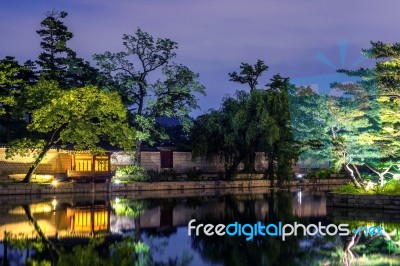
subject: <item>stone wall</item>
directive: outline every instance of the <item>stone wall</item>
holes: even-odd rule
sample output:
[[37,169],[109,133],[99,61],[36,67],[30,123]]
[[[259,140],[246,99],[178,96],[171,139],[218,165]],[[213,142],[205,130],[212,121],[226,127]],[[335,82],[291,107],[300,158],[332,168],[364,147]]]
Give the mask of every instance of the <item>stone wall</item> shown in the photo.
[[382,195],[357,195],[334,193],[328,193],[327,198],[327,207],[337,208],[335,207],[344,208],[369,209],[392,210],[400,210],[400,196]]
[[[45,157],[39,165],[36,171],[37,174],[55,174],[66,173],[67,169],[71,169],[71,158],[69,154],[65,153],[61,153],[54,149],[47,152]],[[15,174],[22,174],[27,172],[30,166],[34,159],[32,155],[24,157],[16,156],[11,159],[6,159],[5,148],[0,148],[0,175]]]
[[[213,160],[208,162],[203,158],[198,158],[192,160],[192,152],[183,152],[173,151],[173,170],[179,173],[184,173],[190,170],[196,169],[206,173],[215,173],[224,171],[224,164],[217,155]],[[67,169],[71,169],[71,158],[69,154],[64,152],[59,152],[55,149],[53,149],[48,152],[46,156],[40,164],[36,172],[38,174],[57,174],[66,173]],[[0,148],[0,175],[17,174],[26,173],[33,160],[32,156],[23,157],[17,156],[12,159],[5,159],[5,148]],[[141,155],[142,159],[142,165],[148,170],[161,171],[161,163],[160,152],[157,151],[153,152],[143,151]],[[111,170],[115,170],[118,166],[122,166],[132,164],[134,161],[132,155],[124,152],[114,152],[111,156]],[[267,162],[263,153],[260,152],[256,154],[255,165],[255,169],[258,171],[264,171],[267,167]],[[297,172],[301,171],[298,166],[294,166],[294,171]],[[238,168],[239,170],[243,169],[243,164],[240,164]]]
[[[89,194],[87,193],[115,193],[130,192],[141,193],[144,195],[150,195],[157,191],[171,191],[167,193],[176,195],[183,194],[184,191],[198,191],[193,193],[195,194],[200,191],[209,190],[223,190],[227,189],[227,193],[233,189],[252,191],[256,188],[262,188],[267,189],[270,185],[270,180],[235,180],[233,181],[195,181],[173,182],[157,182],[147,183],[139,182],[126,184],[106,183],[76,183],[72,182],[64,183],[60,183],[56,186],[51,185],[31,184],[0,184],[0,195],[44,194],[77,193]],[[318,181],[318,187],[324,184],[326,189],[331,189],[336,186],[342,184],[349,180],[337,179],[328,179]],[[314,187],[316,183],[306,179],[304,182],[292,181],[286,184],[287,186],[300,187]]]
[[[173,170],[179,173],[184,173],[190,170],[196,169],[205,172],[213,173],[220,172],[224,172],[224,164],[217,155],[215,158],[209,162],[206,161],[205,158],[197,158],[194,160],[192,160],[192,152],[182,152],[174,151],[173,154]],[[161,165],[160,152],[157,151],[153,152],[149,152],[143,151],[141,155],[141,162],[144,167],[148,170],[161,171]],[[111,158],[111,164],[114,169],[119,166],[128,165],[133,163],[133,159],[131,155],[118,152],[113,154]],[[262,152],[256,154],[255,167],[257,171],[264,171],[267,167],[267,162]],[[243,164],[240,164],[238,168],[239,170],[243,169]]]

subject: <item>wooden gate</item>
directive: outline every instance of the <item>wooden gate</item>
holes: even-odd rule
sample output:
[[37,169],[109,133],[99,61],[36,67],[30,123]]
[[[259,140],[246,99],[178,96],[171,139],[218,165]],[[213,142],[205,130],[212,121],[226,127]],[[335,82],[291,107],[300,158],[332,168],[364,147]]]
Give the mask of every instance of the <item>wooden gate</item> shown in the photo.
[[173,151],[160,151],[161,168],[173,168]]

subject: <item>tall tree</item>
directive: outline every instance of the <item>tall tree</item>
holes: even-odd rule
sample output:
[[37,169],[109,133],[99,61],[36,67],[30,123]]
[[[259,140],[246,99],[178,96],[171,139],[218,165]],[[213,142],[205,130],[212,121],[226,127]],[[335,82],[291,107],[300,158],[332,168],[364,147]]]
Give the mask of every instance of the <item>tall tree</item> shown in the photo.
[[235,71],[231,73],[229,73],[230,79],[230,81],[239,82],[237,83],[245,84],[249,85],[250,89],[250,90],[254,90],[258,84],[258,80],[259,78],[263,73],[263,72],[267,71],[269,67],[265,64],[265,62],[259,59],[254,66],[251,65],[247,63],[242,62],[240,68],[241,70],[239,74]]
[[68,13],[63,11],[59,12],[54,10],[46,13],[46,18],[41,21],[41,28],[37,32],[42,39],[40,43],[41,48],[44,50],[39,56],[37,63],[41,68],[41,74],[44,78],[57,81],[61,83],[64,82],[65,74],[67,67],[67,57],[74,52],[67,46],[68,41],[74,37],[73,33],[69,31],[66,25],[64,24],[63,19],[67,17]]
[[[100,92],[96,87],[90,86],[64,91],[58,87],[57,82],[42,80],[37,85],[28,87],[28,91],[32,95],[38,94],[36,98],[46,97],[46,99],[32,111],[32,120],[28,127],[29,130],[35,133],[34,138],[22,138],[9,143],[6,152],[8,158],[18,154],[22,156],[27,156],[34,152],[36,156],[28,172],[22,182],[29,182],[32,175],[47,152],[56,145],[65,145],[72,144],[77,149],[85,149],[93,151],[101,151],[97,144],[101,141],[107,141],[124,149],[129,150],[134,146],[135,131],[127,124],[127,112],[125,107],[121,102],[119,95],[115,92],[111,93]],[[45,88],[46,94],[42,94]]]
[[91,66],[89,62],[81,58],[77,57],[77,53],[68,46],[68,42],[74,37],[74,35],[65,24],[64,20],[68,15],[68,13],[64,11],[56,11],[54,10],[46,13],[46,18],[41,21],[41,28],[37,32],[42,40],[40,44],[43,51],[39,56],[37,62],[40,67],[40,77],[49,80],[54,80],[58,82],[62,88],[67,88],[80,87],[89,85],[93,85],[101,87],[106,87],[109,83],[106,79],[106,77],[99,72],[99,70]]
[[268,166],[267,173],[272,183],[275,178],[275,174],[278,181],[278,185],[281,186],[285,180],[289,180],[291,176],[293,164],[297,161],[299,150],[299,146],[293,139],[291,127],[290,113],[288,95],[288,87],[292,86],[289,81],[289,79],[276,74],[270,79],[270,83],[267,86],[266,94],[264,104],[264,108],[266,108],[266,112],[270,117],[269,122],[264,124],[264,134],[261,136],[262,140],[262,146],[268,161]]
[[[131,115],[131,121],[137,130],[136,149],[136,154],[135,159],[138,164],[141,160],[140,154],[142,141],[154,142],[151,132],[155,129],[156,117],[161,116],[174,117],[179,119],[186,129],[190,127],[191,121],[188,117],[190,110],[197,107],[197,101],[193,93],[205,94],[204,87],[200,85],[197,80],[198,76],[185,66],[174,64],[170,62],[176,55],[177,43],[167,38],[159,38],[155,40],[151,35],[138,28],[134,35],[123,35],[123,44],[125,47],[125,51],[116,53],[107,52],[95,55],[94,58],[105,74],[113,78],[113,89],[120,93],[123,101],[130,111]],[[161,69],[164,79],[159,79],[156,83],[152,84],[150,80],[158,75]]]
[[[241,70],[239,74],[235,71],[230,73],[229,72],[230,80],[241,84],[245,84],[249,86],[251,93],[256,90],[256,87],[259,83],[259,79],[263,74],[269,68],[263,60],[258,59],[256,63],[253,65],[241,62],[240,69]],[[256,147],[253,143],[249,143],[249,149],[253,149],[248,154],[245,159],[244,164],[244,170],[248,172],[254,172],[255,170]],[[250,120],[254,121],[254,119],[250,117]],[[249,120],[250,125],[253,124]],[[249,107],[252,108],[252,106]]]
[[267,175],[273,181],[277,178],[279,186],[290,177],[292,166],[297,157],[297,146],[293,141],[291,132],[288,99],[286,90],[287,79],[275,74],[266,90],[255,89],[248,93],[243,91],[236,92],[236,98],[230,97],[224,98],[220,110],[213,110],[197,119],[193,130],[191,139],[194,157],[205,156],[207,160],[214,159],[217,154],[224,161],[226,177],[231,178],[236,174],[238,166],[257,151],[264,152],[268,161]]
[[[391,62],[379,61],[374,69],[359,69],[354,71],[344,70],[339,71],[349,75],[359,77],[359,81],[354,84],[333,84],[340,90],[351,96],[352,101],[356,104],[356,108],[353,107],[353,116],[345,114],[342,120],[344,124],[348,124],[347,128],[351,127],[357,131],[353,131],[346,130],[342,132],[342,144],[337,147],[342,147],[343,152],[341,157],[343,162],[347,162],[352,161],[351,165],[353,169],[348,168],[348,163],[344,165],[345,170],[347,169],[351,177],[354,173],[357,174],[361,182],[354,182],[357,187],[362,186],[364,180],[358,170],[356,166],[364,166],[370,169],[378,178],[378,185],[383,186],[387,180],[395,176],[399,176],[398,170],[400,170],[397,166],[400,159],[399,153],[400,149],[399,135],[397,130],[400,122],[398,114],[400,108],[399,99],[396,95],[398,89],[396,83],[397,75],[397,71],[391,72],[390,70],[396,69]],[[373,43],[373,53],[380,54],[378,49],[382,49],[386,53],[387,46],[380,43],[377,45]],[[386,65],[390,65],[389,69],[383,70]],[[349,101],[349,97],[341,100],[344,101]]]

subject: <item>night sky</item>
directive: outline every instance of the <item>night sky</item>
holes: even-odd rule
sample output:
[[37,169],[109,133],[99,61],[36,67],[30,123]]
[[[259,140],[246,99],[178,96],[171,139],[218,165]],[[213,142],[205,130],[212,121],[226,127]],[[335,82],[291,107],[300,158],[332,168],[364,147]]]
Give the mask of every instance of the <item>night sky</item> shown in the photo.
[[[262,85],[267,83],[269,78],[276,73],[294,78],[323,75],[334,73],[336,66],[350,68],[359,59],[361,48],[368,48],[371,40],[375,41],[392,42],[400,41],[400,1],[396,0],[330,1],[308,0],[150,0],[18,0],[11,1],[0,0],[0,58],[10,54],[22,62],[28,59],[36,59],[40,51],[39,43],[40,39],[36,32],[46,12],[54,9],[67,11],[70,15],[65,19],[66,24],[75,35],[69,44],[80,56],[90,61],[94,53],[102,53],[106,51],[116,52],[122,49],[122,34],[133,34],[138,27],[156,37],[169,38],[177,42],[179,47],[176,62],[184,64],[200,74],[200,80],[206,87],[208,96],[199,98],[202,110],[193,114],[198,114],[210,108],[217,108],[223,96],[227,94],[233,94],[235,90],[245,88],[229,81],[228,73],[238,69],[241,62],[255,63],[258,58],[263,60],[271,67],[261,81]],[[317,60],[317,53],[329,59],[331,64]],[[343,42],[340,50],[339,42]]]

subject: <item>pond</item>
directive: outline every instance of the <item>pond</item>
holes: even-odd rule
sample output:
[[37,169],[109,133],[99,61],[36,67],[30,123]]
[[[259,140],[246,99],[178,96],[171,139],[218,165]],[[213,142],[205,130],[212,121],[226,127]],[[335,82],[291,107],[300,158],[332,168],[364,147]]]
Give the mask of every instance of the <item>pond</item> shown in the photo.
[[[326,210],[326,191],[293,189],[289,190],[266,190],[261,193],[217,193],[213,196],[159,196],[155,197],[130,194],[112,195],[102,195],[18,196],[0,198],[0,262],[4,265],[194,265],[400,265],[400,240],[399,235],[400,221],[392,220],[390,214],[373,215],[376,211],[369,216],[363,211],[362,219],[358,219],[354,211],[344,210]],[[265,236],[255,233],[250,241],[248,235],[207,235],[200,228],[197,236],[195,227],[188,236],[188,223],[194,219],[192,226],[203,224],[235,224],[248,225],[263,224],[302,224],[306,226],[312,224],[324,226],[331,224],[349,224],[350,229],[363,225],[368,226],[382,226],[386,235],[378,236],[326,234],[287,236],[284,242],[280,236]]]

